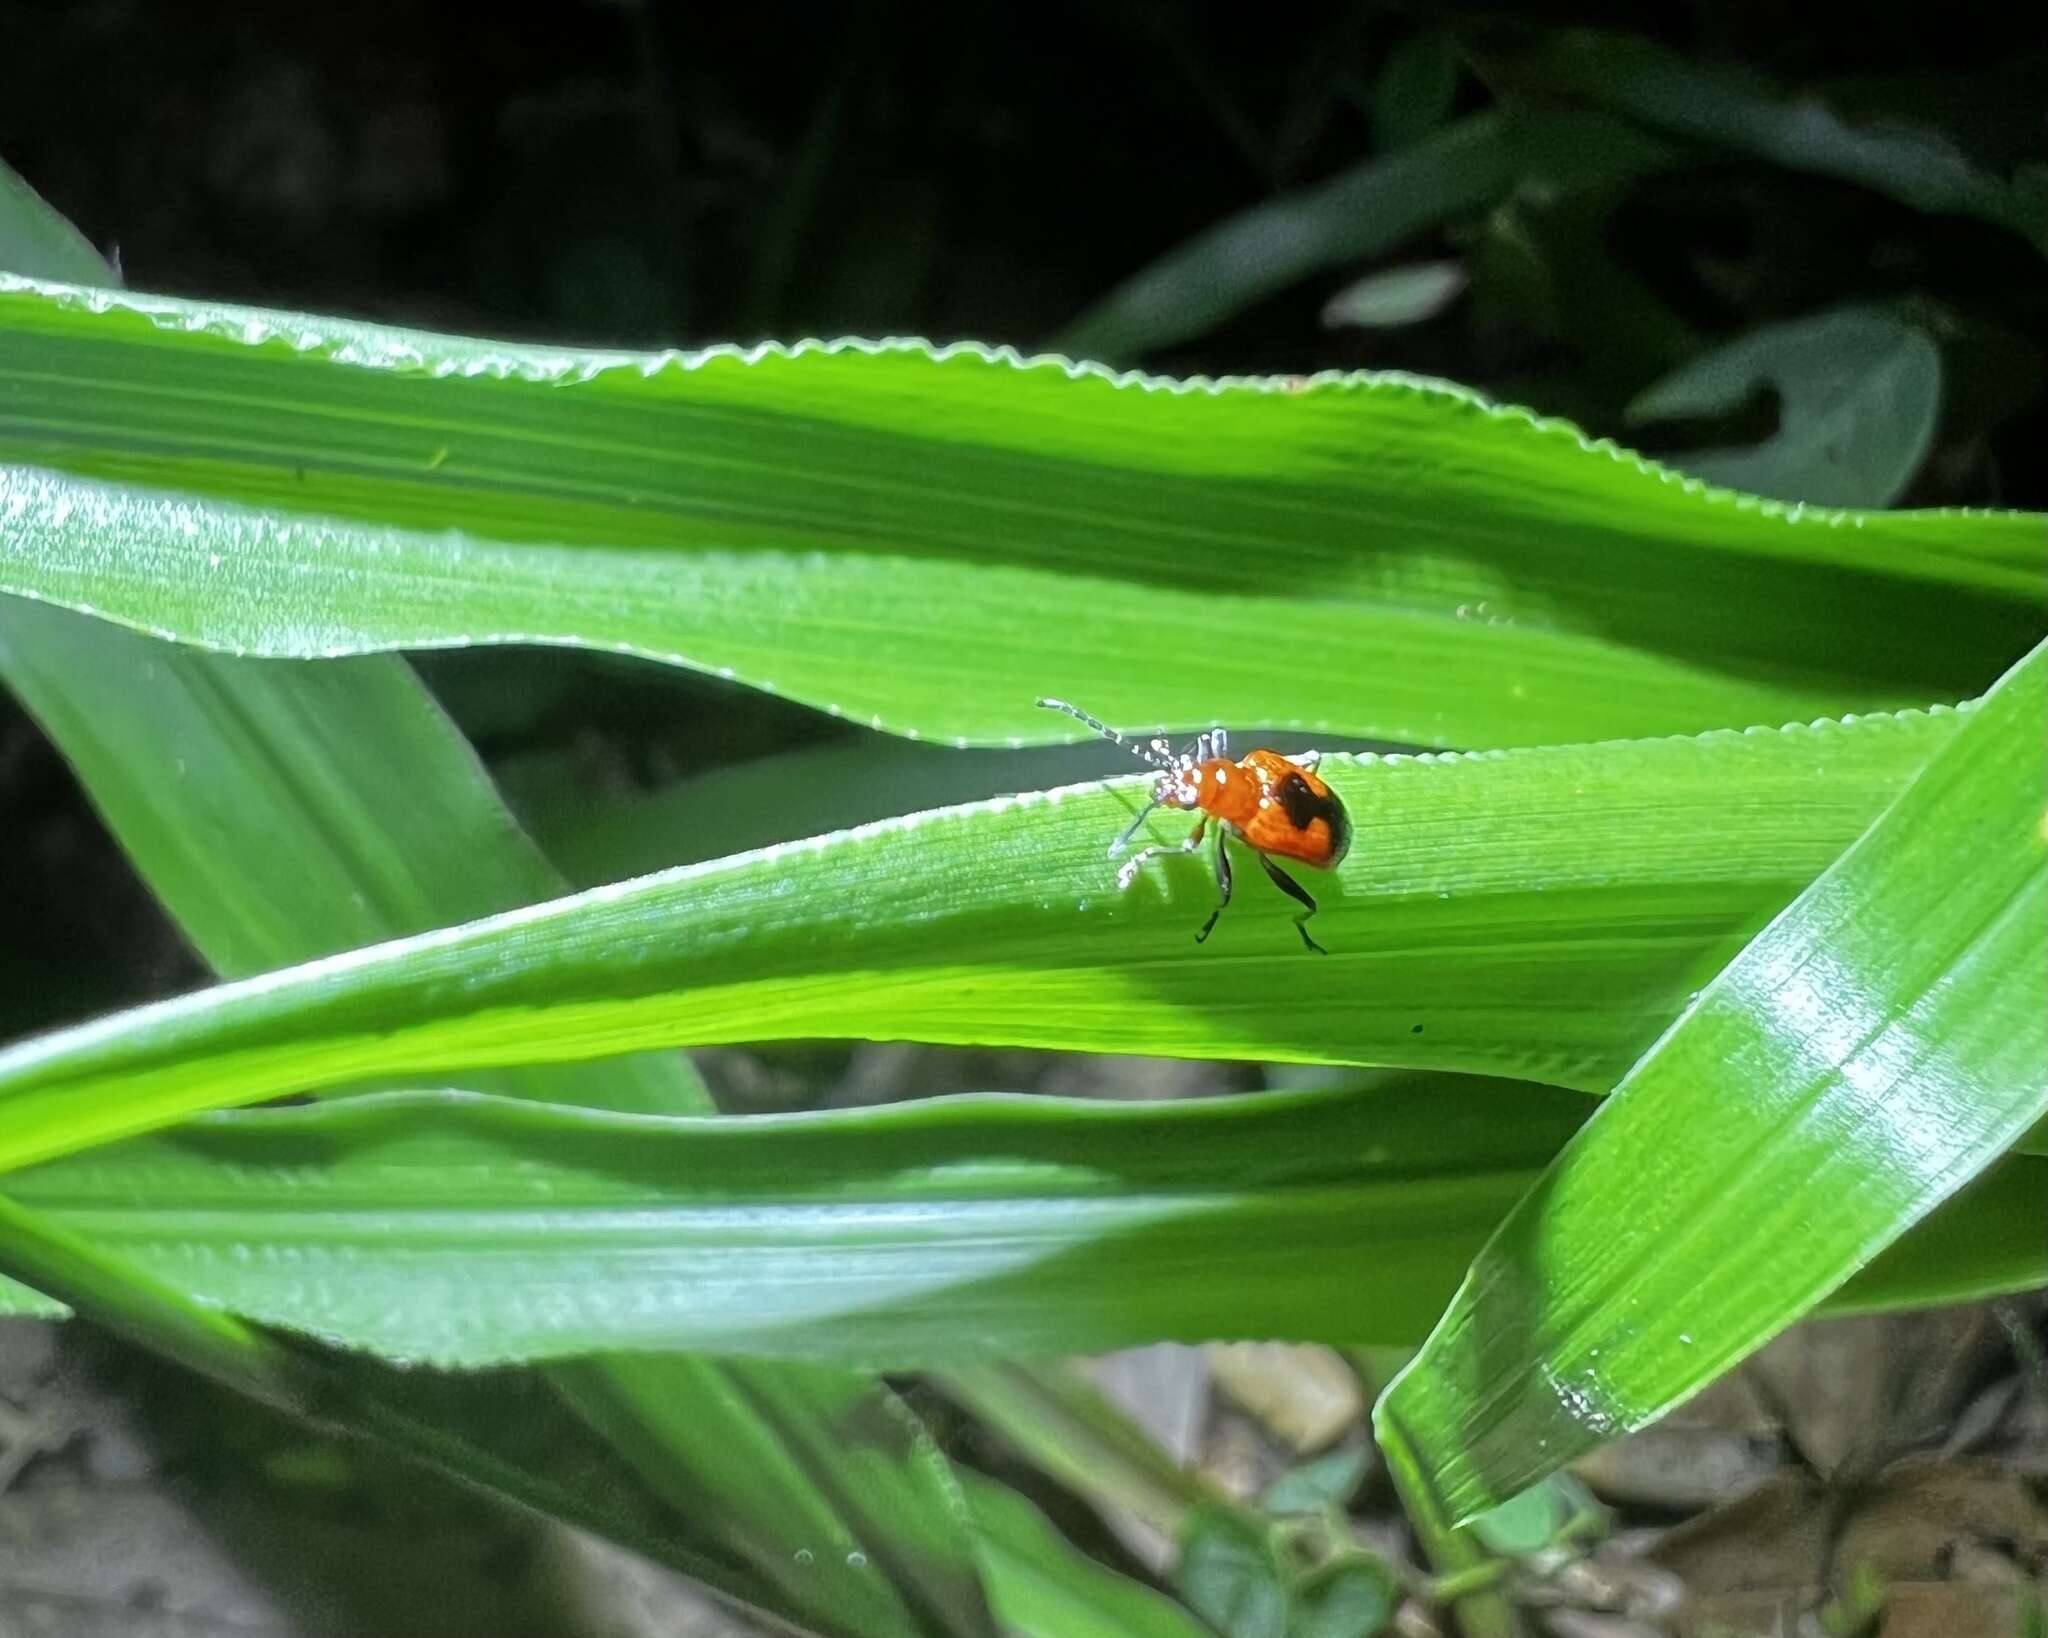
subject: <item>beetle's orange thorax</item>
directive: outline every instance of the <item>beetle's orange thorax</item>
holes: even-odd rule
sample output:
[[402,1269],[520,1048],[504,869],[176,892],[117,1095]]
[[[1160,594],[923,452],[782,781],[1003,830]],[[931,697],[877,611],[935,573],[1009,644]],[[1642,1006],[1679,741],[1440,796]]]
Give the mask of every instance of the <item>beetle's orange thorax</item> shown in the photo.
[[1341,804],[1319,776],[1273,751],[1257,750],[1237,762],[1215,757],[1195,768],[1195,807],[1232,826],[1256,849],[1323,868],[1336,866],[1348,848],[1349,824]]

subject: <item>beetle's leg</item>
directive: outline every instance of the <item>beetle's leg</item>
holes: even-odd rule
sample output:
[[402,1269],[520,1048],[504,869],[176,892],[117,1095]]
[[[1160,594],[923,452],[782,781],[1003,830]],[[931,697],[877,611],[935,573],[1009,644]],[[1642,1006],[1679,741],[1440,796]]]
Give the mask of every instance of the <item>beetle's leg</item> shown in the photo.
[[1122,865],[1117,876],[1117,883],[1120,891],[1128,889],[1142,867],[1152,858],[1164,855],[1193,853],[1200,845],[1206,831],[1207,815],[1197,822],[1191,835],[1177,847],[1151,845],[1141,850]]
[[1221,914],[1230,902],[1232,891],[1232,870],[1227,849],[1227,828],[1219,826],[1216,842],[1216,875],[1220,898],[1218,905],[1196,935],[1196,943],[1205,942]]
[[1294,923],[1306,947],[1318,953],[1329,953],[1307,933],[1305,923],[1317,910],[1316,901],[1300,884],[1284,872],[1265,854],[1261,853],[1258,857],[1267,874],[1282,891],[1305,907],[1302,913],[1294,918]]
[[1156,809],[1162,805],[1160,798],[1155,794],[1144,806],[1123,832],[1109,845],[1108,856],[1114,858],[1123,852]]

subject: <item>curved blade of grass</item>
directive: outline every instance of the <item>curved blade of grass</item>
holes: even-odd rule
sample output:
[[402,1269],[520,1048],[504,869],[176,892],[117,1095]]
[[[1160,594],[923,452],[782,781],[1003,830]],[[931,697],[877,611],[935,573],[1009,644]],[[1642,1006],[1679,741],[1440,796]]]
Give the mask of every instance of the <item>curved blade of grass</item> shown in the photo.
[[1132,785],[1075,789],[939,811],[662,874],[220,987],[21,1044],[0,1054],[0,1169],[218,1108],[321,1085],[413,1080],[484,1066],[595,1057],[659,1045],[818,1037],[879,1038],[1476,1070],[1606,1091],[1744,942],[1841,852],[1955,730],[1956,713],[1941,711],[1764,732],[1448,757],[1325,760],[1324,773],[1351,811],[1355,839],[1341,873],[1315,878],[1325,959],[1300,948],[1285,899],[1252,876],[1206,946],[1192,938],[1214,899],[1209,864],[1193,857],[1162,862],[1120,896],[1104,849],[1140,801]]
[[[472,752],[402,661],[379,655],[325,665],[260,665],[175,647],[22,599],[0,599],[0,677],[64,753],[121,846],[193,943],[220,971],[248,973],[542,900],[565,886],[504,809]],[[562,1065],[539,1074],[511,1068],[477,1081],[476,1088],[655,1113],[706,1110],[710,1104],[687,1061],[669,1055],[596,1066]]]
[[[1174,384],[974,348],[862,343],[651,357],[520,347],[0,278],[0,464],[1,587],[207,647],[306,658],[394,647],[537,640],[617,649],[712,671],[895,731],[979,743],[1069,740],[1079,731],[1031,705],[1042,692],[1077,697],[1122,726],[1284,728],[1428,745],[1502,745],[1776,722],[1974,694],[2033,641],[2048,595],[2039,558],[2045,520],[2021,514],[1822,514],[1709,491],[1631,456],[1445,385],[1389,376]],[[1313,681],[1274,659],[1274,640],[1314,645]]]
[[0,599],[0,675],[78,772],[110,830],[197,947],[226,972],[253,972],[556,896],[564,884],[506,810],[472,751],[403,662],[375,656],[320,665],[240,662],[192,652],[19,599]]
[[1457,1519],[1498,1503],[1598,1442],[1639,1427],[1692,1394],[1809,1309],[2001,1154],[2048,1109],[2048,741],[2048,645],[2007,676],[1885,815],[1729,966],[1611,1097],[1491,1242],[1431,1340],[1379,1403],[1375,1425]]
[[[150,642],[103,623],[0,597],[0,672],[63,750],[124,847],[209,960],[230,972],[259,968],[546,896],[561,882],[518,831],[469,751],[400,660],[378,657],[325,666],[256,665]],[[397,1448],[599,1531],[753,1605],[847,1635],[985,1632],[958,1495],[929,1440],[906,1439],[902,1411],[883,1385],[845,1372],[804,1372],[805,1403],[786,1402],[791,1378],[671,1356],[565,1366],[555,1379],[587,1409],[602,1405],[616,1454],[545,1399],[545,1387],[469,1382],[426,1414],[402,1408],[419,1381],[377,1377],[353,1383],[354,1425],[378,1428]],[[690,1065],[673,1055],[505,1072],[487,1080],[517,1095],[672,1112],[709,1106]],[[183,1358],[179,1329],[141,1320],[178,1307],[140,1302],[136,1271],[95,1251],[103,1277],[83,1288],[93,1316],[128,1326],[142,1345]],[[835,1500],[792,1453],[816,1443],[820,1417],[889,1508],[879,1517],[863,1497]],[[869,1564],[802,1574],[796,1528],[840,1541]],[[537,1463],[508,1448],[511,1429],[552,1432]],[[32,1312],[57,1306],[10,1283]],[[22,1273],[23,1234],[1,1258]],[[52,214],[41,210],[30,237],[50,238]],[[754,1458],[742,1471],[729,1458],[742,1448]]]
[[[1553,1089],[1422,1076],[1400,1086],[1157,1104],[972,1096],[813,1115],[731,1118],[630,1116],[457,1093],[377,1094],[290,1109],[249,1111],[15,1174],[9,1188],[20,1203],[208,1303],[334,1344],[461,1368],[623,1350],[688,1349],[885,1368],[1103,1350],[1163,1340],[1263,1337],[1411,1345],[1428,1332],[1483,1243],[1593,1108],[1584,1098]],[[2038,1225],[2048,1206],[2048,1164],[2023,1157],[1997,1185],[1959,1201],[1932,1254],[1908,1267],[1905,1294],[2022,1288],[2048,1272]],[[1858,1301],[1886,1306],[1895,1287],[1880,1270]]]

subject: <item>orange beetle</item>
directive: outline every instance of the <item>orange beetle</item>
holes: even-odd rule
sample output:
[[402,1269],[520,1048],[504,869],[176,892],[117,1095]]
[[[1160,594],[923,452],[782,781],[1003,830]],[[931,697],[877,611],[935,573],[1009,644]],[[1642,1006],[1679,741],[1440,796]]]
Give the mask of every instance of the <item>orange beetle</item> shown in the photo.
[[1108,848],[1112,859],[1122,853],[1154,810],[1162,806],[1202,813],[1192,833],[1180,847],[1148,846],[1120,866],[1117,886],[1126,891],[1147,860],[1164,854],[1191,853],[1202,844],[1210,819],[1218,822],[1215,856],[1220,902],[1195,937],[1204,943],[1232,895],[1232,873],[1226,838],[1232,834],[1252,849],[1274,884],[1304,908],[1293,921],[1307,949],[1327,953],[1306,931],[1305,923],[1318,909],[1313,897],[1273,862],[1274,854],[1321,869],[1333,868],[1346,856],[1351,826],[1341,802],[1317,773],[1320,752],[1293,759],[1258,749],[1233,762],[1229,757],[1227,732],[1220,727],[1198,736],[1192,747],[1177,753],[1160,737],[1140,745],[1064,700],[1040,698],[1037,705],[1069,715],[1159,770],[1150,800],[1129,827]]

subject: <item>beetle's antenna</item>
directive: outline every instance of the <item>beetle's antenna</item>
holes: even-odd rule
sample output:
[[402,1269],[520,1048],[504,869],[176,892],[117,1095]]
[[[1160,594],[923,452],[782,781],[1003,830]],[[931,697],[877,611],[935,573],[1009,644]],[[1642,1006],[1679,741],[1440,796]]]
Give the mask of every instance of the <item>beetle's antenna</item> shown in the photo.
[[1102,737],[1126,749],[1150,765],[1169,770],[1174,766],[1172,760],[1150,745],[1142,745],[1128,738],[1093,716],[1065,701],[1041,697],[1035,701],[1037,706],[1069,715],[1089,727]]

